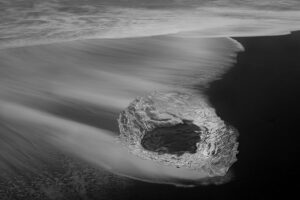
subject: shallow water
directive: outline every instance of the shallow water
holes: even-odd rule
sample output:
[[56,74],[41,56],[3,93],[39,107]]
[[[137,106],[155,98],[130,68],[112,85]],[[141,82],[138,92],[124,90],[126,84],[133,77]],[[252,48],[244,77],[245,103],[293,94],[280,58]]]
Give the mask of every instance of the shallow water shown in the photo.
[[[236,126],[241,132],[241,154],[235,170],[240,178],[235,182],[213,189],[177,190],[149,184],[136,184],[131,192],[138,197],[164,199],[173,195],[184,198],[192,194],[203,196],[220,198],[236,196],[237,190],[251,191],[251,195],[257,199],[268,184],[277,189],[272,190],[273,195],[289,183],[289,177],[297,178],[297,146],[295,136],[298,121],[296,116],[299,110],[297,94],[298,88],[298,36],[253,39],[245,38],[240,40],[247,50],[233,69],[229,70],[236,63],[236,54],[243,49],[242,45],[226,37],[240,36],[277,35],[286,34],[299,29],[299,0],[253,1],[169,1],[165,4],[160,1],[100,1],[36,1],[0,0],[0,165],[1,179],[0,196],[3,188],[10,184],[4,177],[10,180],[18,174],[24,175],[28,172],[43,173],[42,165],[55,166],[60,165],[55,153],[87,162],[83,170],[91,166],[112,177],[109,181],[101,179],[109,176],[97,176],[102,185],[98,188],[113,188],[111,184],[117,185],[117,192],[122,187],[120,175],[145,181],[188,186],[203,183],[201,175],[162,167],[155,164],[143,161],[129,155],[113,141],[118,132],[116,119],[118,114],[135,97],[154,90],[166,91],[175,90],[200,93],[202,99],[207,97],[222,118]],[[59,182],[52,172],[46,179],[44,175],[42,180],[50,180],[55,184]],[[31,192],[21,183],[19,187],[27,193]],[[109,195],[118,193],[109,189]],[[162,34],[171,34],[167,36],[152,36]],[[125,185],[129,184],[129,179],[125,179]],[[232,172],[226,177],[230,180]],[[203,91],[207,92],[204,98]],[[16,185],[18,180],[11,184]]]
[[[178,185],[191,184],[199,184],[205,177],[201,173],[159,165],[153,162],[142,160],[129,155],[125,149],[115,143],[115,138],[118,134],[117,118],[120,111],[124,109],[135,97],[153,91],[182,91],[194,93],[199,92],[193,89],[195,84],[200,85],[205,88],[209,82],[216,79],[225,72],[235,61],[236,53],[242,49],[238,43],[230,39],[225,38],[213,39],[187,38],[168,36],[111,40],[93,40],[16,48],[4,49],[0,51],[1,89],[1,117],[4,126],[10,127],[1,132],[2,142],[2,170],[10,170],[12,165],[16,168],[24,168],[34,171],[34,166],[42,160],[47,160],[47,152],[44,152],[44,145],[75,156],[117,174],[151,182],[169,183]],[[36,160],[27,164],[28,156]]]
[[24,46],[73,40],[93,38],[113,38],[136,37],[169,34],[176,34],[184,31],[183,35],[207,37],[248,36],[286,34],[300,27],[299,20],[300,16],[299,12],[300,4],[298,0],[275,0],[271,1],[267,0],[253,1],[229,0],[219,0],[215,1],[205,0],[198,1],[192,0],[139,1],[133,0],[117,0],[113,1],[103,0],[99,1],[91,0],[82,1],[76,0],[65,0],[61,1],[53,0],[42,0],[38,1],[32,0],[21,1],[17,0],[0,0],[0,48],[5,48],[15,46]]

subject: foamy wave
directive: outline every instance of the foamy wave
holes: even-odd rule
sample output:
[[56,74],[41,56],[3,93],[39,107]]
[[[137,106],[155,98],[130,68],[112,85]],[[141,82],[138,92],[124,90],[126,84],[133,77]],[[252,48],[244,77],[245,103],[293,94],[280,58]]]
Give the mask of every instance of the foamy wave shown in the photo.
[[39,165],[41,160],[51,160],[45,149],[55,150],[65,153],[74,155],[95,165],[108,170],[113,173],[145,181],[189,186],[195,184],[222,183],[230,179],[230,175],[212,180],[199,173],[182,169],[171,168],[137,158],[129,154],[113,140],[118,134],[117,118],[120,111],[124,109],[134,98],[150,91],[184,91],[194,93],[199,93],[201,89],[211,81],[216,79],[230,68],[235,61],[236,55],[242,48],[230,39],[226,38],[205,39],[201,38],[184,38],[169,36],[159,36],[146,38],[107,39],[5,49],[0,51],[0,137],[1,141],[0,168],[3,175],[14,169],[22,169],[24,174],[27,170],[37,171],[34,166]]
[[284,34],[299,29],[300,25],[299,21],[300,15],[298,3],[294,1],[283,1],[275,6],[266,7],[267,3],[260,3],[254,4],[248,2],[244,3],[237,1],[229,1],[227,6],[222,5],[222,1],[198,3],[186,2],[191,7],[180,4],[165,4],[159,3],[149,4],[145,3],[121,4],[117,2],[113,3],[108,2],[96,4],[92,2],[73,4],[71,0],[64,4],[57,1],[44,2],[42,1],[29,6],[15,3],[4,4],[0,16],[0,48],[4,48],[16,46],[24,46],[75,40],[99,38],[111,38],[140,37],[181,33],[192,32],[200,37],[248,36],[265,35]]
[[[26,107],[5,102],[1,102],[1,110],[5,113],[4,122],[9,121],[17,124],[20,123],[27,124],[23,128],[22,132],[27,137],[38,137],[42,138],[43,142],[49,143],[65,152],[72,154],[93,164],[100,166],[113,173],[143,181],[149,182],[171,184],[182,186],[190,186],[200,184],[216,183],[216,184],[228,181],[230,177],[217,177],[215,181],[210,180],[205,173],[201,173],[198,171],[193,171],[186,169],[179,169],[175,167],[161,165],[155,162],[141,159],[132,155],[123,147],[117,143],[113,134],[106,130],[99,129],[71,121],[36,110]],[[39,133],[26,132],[29,126],[32,129],[40,130]],[[36,154],[33,148],[32,152],[26,152],[27,154],[32,155]],[[18,135],[12,135],[11,139],[18,139]],[[11,152],[6,149],[6,159]],[[37,136],[34,134],[42,134]]]

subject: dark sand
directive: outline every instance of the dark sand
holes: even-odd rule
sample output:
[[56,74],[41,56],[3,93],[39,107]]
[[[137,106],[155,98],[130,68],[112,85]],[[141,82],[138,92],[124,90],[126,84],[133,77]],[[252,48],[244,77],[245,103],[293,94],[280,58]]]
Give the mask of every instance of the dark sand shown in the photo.
[[238,161],[232,167],[235,176],[234,180],[227,184],[216,186],[204,186],[186,189],[143,183],[136,184],[130,192],[130,199],[228,199],[269,199],[282,197],[289,198],[296,194],[299,187],[298,179],[300,178],[299,139],[300,87],[300,32],[296,32],[289,35],[264,37],[236,38],[245,48],[245,52],[238,54],[238,63],[219,80],[212,83],[206,92],[212,104],[216,109],[221,118],[238,128],[240,132]]
[[[53,171],[49,173],[45,173],[40,176],[19,179],[14,182],[0,181],[0,188],[8,187],[10,191],[6,194],[0,194],[3,200],[10,199],[105,199],[145,199],[164,199],[267,199],[282,196],[287,200],[293,194],[297,194],[299,174],[299,144],[298,129],[300,108],[299,104],[300,100],[300,31],[291,35],[266,37],[236,38],[245,47],[246,51],[239,54],[237,64],[220,79],[212,83],[206,92],[212,104],[216,109],[221,118],[238,128],[240,135],[239,140],[240,144],[238,158],[232,169],[235,176],[234,180],[226,184],[217,186],[203,186],[192,188],[180,188],[172,186],[146,183],[116,176],[97,170],[82,162],[61,156],[53,166],[45,165],[45,172]],[[43,179],[43,185],[39,185],[40,188],[30,188],[34,181],[39,182],[38,178]],[[67,116],[73,116],[83,112],[71,110]],[[44,189],[43,196],[34,192],[34,189]],[[77,120],[87,123],[89,115]],[[57,191],[62,191],[67,195],[63,197]],[[53,112],[60,115],[61,109],[57,108],[57,113]],[[26,193],[17,195],[17,191]],[[114,114],[108,113],[109,119]],[[53,188],[53,184],[59,188]],[[32,191],[31,197],[28,191]]]

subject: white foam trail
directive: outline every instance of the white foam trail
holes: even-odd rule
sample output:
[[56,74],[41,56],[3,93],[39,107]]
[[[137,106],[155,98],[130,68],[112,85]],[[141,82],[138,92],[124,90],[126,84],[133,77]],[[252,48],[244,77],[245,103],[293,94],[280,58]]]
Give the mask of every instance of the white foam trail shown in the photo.
[[39,133],[44,140],[60,148],[64,151],[75,155],[81,158],[104,168],[114,173],[140,180],[158,183],[169,183],[177,185],[182,185],[186,181],[190,182],[190,184],[200,184],[203,178],[207,178],[205,173],[202,174],[201,171],[196,172],[185,169],[179,169],[169,166],[164,166],[148,160],[143,160],[128,153],[126,149],[117,143],[116,144],[115,138],[109,131],[101,129],[97,129],[93,127],[60,118],[43,112],[7,102],[1,102],[1,111],[5,114],[4,119],[9,121],[13,121],[25,123],[29,126],[34,127],[44,127],[44,132]]
[[182,38],[171,36],[109,40],[97,40],[7,49],[0,51],[0,126],[4,130],[0,132],[0,171],[5,173],[8,167],[34,168],[24,161],[24,157],[38,157],[30,164],[38,163],[39,159],[48,159],[48,155],[43,153],[43,146],[56,147],[63,152],[67,152],[117,174],[145,181],[180,185],[203,184],[208,182],[201,172],[197,172],[160,165],[154,162],[140,159],[133,156],[115,142],[114,136],[118,135],[116,122],[119,112],[125,108],[136,96],[155,90],[159,91],[182,90],[190,92],[199,92],[198,86],[203,86],[215,79],[231,67],[235,61],[236,55],[242,48],[238,43],[226,38],[211,39],[189,38]]
[[163,91],[193,88],[193,85],[204,85],[222,75],[235,61],[236,53],[242,49],[241,45],[226,38],[212,39],[165,37],[161,37],[109,40],[94,40],[56,45],[51,45],[1,50],[0,55],[0,69],[3,76],[0,80],[1,97],[8,96],[19,101],[21,96],[13,97],[12,93],[30,98],[53,98],[51,95],[69,98],[94,104],[104,107],[122,110],[137,96],[155,90]]

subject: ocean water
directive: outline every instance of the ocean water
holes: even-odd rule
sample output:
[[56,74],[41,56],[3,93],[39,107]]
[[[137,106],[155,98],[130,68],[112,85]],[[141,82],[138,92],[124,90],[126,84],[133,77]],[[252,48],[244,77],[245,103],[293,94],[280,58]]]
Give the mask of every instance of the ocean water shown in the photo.
[[[182,190],[159,185],[130,181],[134,179],[156,183],[165,183],[180,186],[190,186],[203,184],[203,176],[193,172],[161,166],[151,162],[138,159],[128,154],[122,147],[115,143],[115,138],[118,134],[117,118],[119,113],[137,96],[153,91],[181,91],[194,93],[209,101],[221,118],[237,127],[241,133],[239,161],[228,174],[228,179],[233,181],[232,185],[217,186],[229,196],[239,189],[247,190],[248,184],[257,185],[249,188],[256,190],[255,197],[270,180],[277,180],[280,187],[293,174],[297,174],[296,164],[288,158],[296,158],[297,151],[294,141],[297,108],[298,75],[299,33],[285,36],[275,36],[289,33],[300,28],[299,1],[288,0],[264,1],[257,2],[233,0],[221,1],[150,1],[70,1],[12,1],[0,0],[0,156],[1,196],[14,177],[22,183],[19,187],[23,194],[38,193],[44,189],[33,187],[28,189],[32,174],[39,176],[47,171],[43,167],[47,165],[59,171],[59,176],[49,172],[50,186],[41,181],[50,193],[44,192],[49,200],[54,194],[61,199],[67,194],[56,188],[59,181],[51,180],[66,173],[56,165],[61,165],[60,156],[64,156],[62,163],[71,158],[81,162],[99,173],[95,178],[105,191],[96,192],[105,199],[117,198],[110,195],[119,189],[121,195],[133,197],[125,191],[130,191],[138,197],[157,192],[156,199],[191,194],[199,195],[199,188]],[[214,189],[209,188],[201,189],[202,193],[213,198],[218,196]],[[82,177],[85,190],[76,191],[78,196],[88,193],[89,183]],[[285,138],[285,146],[281,142],[281,138]],[[293,163],[276,165],[276,161],[283,163]],[[252,151],[254,145],[258,150]],[[68,165],[76,166],[70,161]],[[169,189],[173,195],[164,190]]]
[[203,37],[240,36],[267,35],[285,34],[291,31],[299,29],[300,7],[299,1],[295,0],[263,0],[259,1],[225,0],[207,1],[209,0],[171,0],[159,1],[115,0],[117,1],[103,0],[98,1],[92,0],[43,0],[39,1],[31,0],[26,1],[18,0],[0,0],[0,48],[15,46],[23,46],[72,40],[92,38],[111,38],[134,37],[181,33],[183,35],[191,35],[184,33],[192,31],[194,35]]
[[[35,158],[35,162],[39,162],[39,157],[48,158],[43,152],[43,144],[57,148],[65,153],[72,154],[80,158],[93,163],[114,173],[146,181],[154,182],[180,184],[180,180],[194,180],[195,184],[205,177],[199,173],[163,166],[131,156],[114,141],[119,132],[117,122],[119,112],[126,108],[135,97],[154,91],[182,91],[192,93],[197,93],[193,86],[201,84],[204,89],[210,81],[215,80],[223,74],[235,61],[237,52],[244,50],[236,41],[226,38],[213,39],[187,38],[168,36],[155,36],[157,37],[92,40],[4,49],[0,51],[1,63],[1,117],[4,128],[1,134],[3,145],[7,145],[2,149],[2,168],[5,172],[10,170],[11,166],[30,169],[34,171],[34,163],[25,166],[21,161],[28,160],[27,156]],[[36,149],[31,148],[33,144]]]

